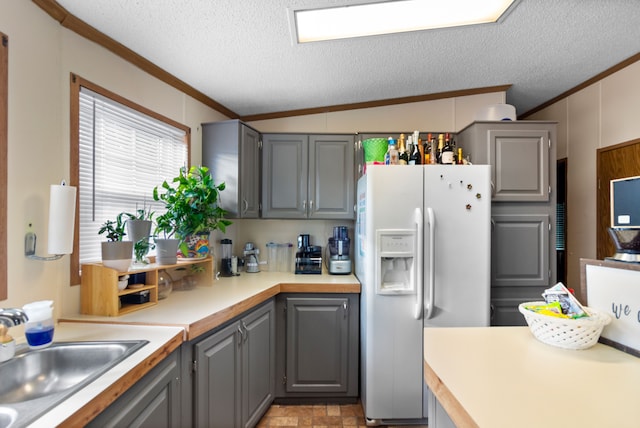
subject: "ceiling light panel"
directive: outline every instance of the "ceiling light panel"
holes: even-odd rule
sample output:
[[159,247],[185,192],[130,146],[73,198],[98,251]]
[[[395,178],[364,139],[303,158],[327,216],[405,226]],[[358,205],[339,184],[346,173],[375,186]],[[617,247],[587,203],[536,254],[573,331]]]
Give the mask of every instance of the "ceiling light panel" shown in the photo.
[[495,22],[506,12],[515,0],[400,0],[361,4],[347,4],[337,7],[316,9],[294,10],[293,15],[296,42],[301,43],[376,35]]

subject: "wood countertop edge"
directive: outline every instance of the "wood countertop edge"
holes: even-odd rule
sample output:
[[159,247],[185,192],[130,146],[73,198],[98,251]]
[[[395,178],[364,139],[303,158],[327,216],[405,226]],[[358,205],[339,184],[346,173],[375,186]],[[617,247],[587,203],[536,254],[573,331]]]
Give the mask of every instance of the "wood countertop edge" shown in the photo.
[[425,360],[424,363],[424,375],[425,381],[430,389],[449,416],[457,428],[480,428],[477,424],[455,397],[433,370]]
[[195,339],[209,331],[253,308],[265,301],[273,297],[279,293],[279,285],[274,285],[252,296],[224,309],[212,314],[201,320],[187,326],[186,339],[188,341]]
[[73,427],[84,426],[96,417],[121,396],[159,363],[167,357],[183,343],[183,333],[178,333],[168,341],[161,347],[120,378],[120,379],[110,385],[80,409],[71,415],[64,421],[57,426],[61,427]]

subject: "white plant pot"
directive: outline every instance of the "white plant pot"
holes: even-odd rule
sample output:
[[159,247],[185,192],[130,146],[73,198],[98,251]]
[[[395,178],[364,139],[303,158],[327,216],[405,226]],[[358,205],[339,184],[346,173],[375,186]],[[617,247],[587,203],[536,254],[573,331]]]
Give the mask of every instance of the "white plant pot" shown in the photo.
[[114,242],[101,242],[102,256],[102,262],[104,266],[115,270],[119,272],[127,272],[132,262],[131,258],[133,246],[133,242],[129,241],[116,241]]

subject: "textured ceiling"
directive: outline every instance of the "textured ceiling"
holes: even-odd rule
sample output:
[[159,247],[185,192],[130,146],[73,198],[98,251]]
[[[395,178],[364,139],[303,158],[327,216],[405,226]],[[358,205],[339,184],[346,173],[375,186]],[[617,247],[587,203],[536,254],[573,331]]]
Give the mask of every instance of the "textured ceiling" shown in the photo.
[[68,12],[137,53],[241,116],[364,102],[510,84],[506,99],[521,115],[640,52],[640,0],[520,0],[501,23],[305,44],[292,44],[288,8],[355,3],[343,0],[57,0]]

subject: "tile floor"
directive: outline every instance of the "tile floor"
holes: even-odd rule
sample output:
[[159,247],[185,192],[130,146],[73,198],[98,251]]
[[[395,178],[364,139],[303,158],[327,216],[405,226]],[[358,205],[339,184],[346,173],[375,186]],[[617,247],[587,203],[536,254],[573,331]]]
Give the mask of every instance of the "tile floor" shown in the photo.
[[[328,428],[340,427],[349,428],[362,428],[366,427],[361,404],[324,404],[302,405],[281,405],[273,404],[258,424],[256,428],[287,427]],[[412,428],[429,428],[425,425],[413,425]],[[389,426],[386,428],[401,428]]]
[[361,404],[323,404],[301,405],[283,405],[273,404],[258,424],[257,428],[278,427],[362,427],[366,426],[364,419]]

